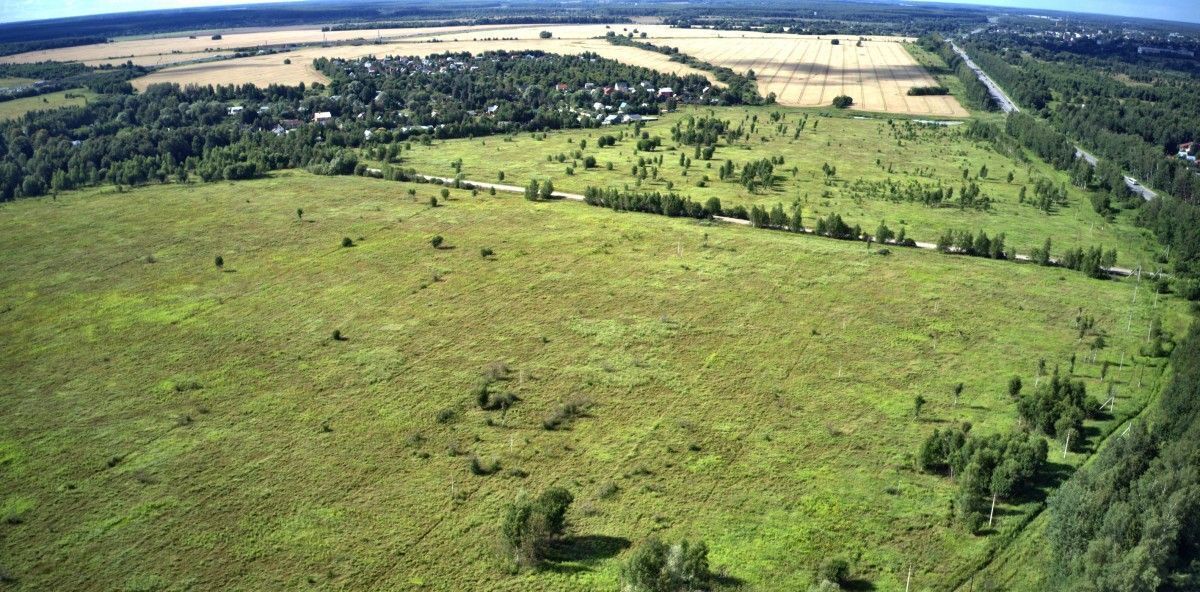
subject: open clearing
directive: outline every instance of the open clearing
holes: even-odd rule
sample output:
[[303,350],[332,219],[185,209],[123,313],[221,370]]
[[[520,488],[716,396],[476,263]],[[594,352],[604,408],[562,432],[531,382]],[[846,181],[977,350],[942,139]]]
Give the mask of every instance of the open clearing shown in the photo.
[[61,107],[84,105],[88,99],[98,96],[88,89],[77,88],[70,90],[23,98],[0,102],[0,119],[13,119],[18,118],[28,112],[53,109]]
[[[711,75],[669,60],[665,54],[615,46],[597,38],[608,32],[646,34],[646,42],[673,46],[700,59],[741,73],[754,69],[762,95],[774,92],[780,104],[791,106],[825,106],[838,94],[851,95],[860,110],[939,116],[964,116],[968,114],[953,96],[908,97],[908,88],[937,84],[903,47],[901,37],[869,37],[857,48],[858,37],[839,36],[840,45],[830,45],[833,38],[752,32],[672,28],[665,25],[496,25],[322,32],[311,29],[298,29],[233,33],[215,41],[206,36],[141,38],[105,44],[32,52],[0,59],[17,62],[52,60],[66,61],[81,60],[90,64],[119,63],[131,58],[138,64],[155,65],[188,60],[238,48],[263,48],[302,44],[339,43],[343,45],[302,47],[289,52],[167,68],[134,82],[140,89],[156,82],[219,84],[225,83],[286,84],[325,82],[325,78],[310,66],[317,57],[357,58],[367,55],[424,55],[447,51],[528,50],[575,54],[588,50],[623,62],[673,73]],[[542,30],[552,31],[554,37],[546,41],[538,37]]]
[[[1101,362],[1110,361],[1121,388],[1115,420],[1139,409],[1160,370],[1131,355],[1155,315],[1176,331],[1185,319],[1179,302],[1135,294],[1133,281],[1095,281],[1075,272],[898,249],[889,257],[868,253],[859,243],[613,211],[572,203],[540,203],[454,191],[441,208],[426,205],[438,187],[284,172],[271,178],[230,184],[90,190],[0,205],[0,374],[0,503],[9,517],[0,546],[5,569],[26,589],[277,589],[612,590],[627,546],[651,534],[705,538],[713,565],[760,590],[804,589],[818,560],[843,551],[855,558],[855,574],[883,592],[901,590],[910,565],[915,590],[944,590],[969,572],[1000,537],[974,537],[946,524],[946,508],[956,488],[949,479],[912,472],[910,456],[933,428],[969,420],[981,434],[1012,428],[1016,414],[1003,388],[1010,375],[1032,376],[1039,357],[1059,365],[1088,346],[1078,341],[1073,319],[1083,309],[1109,335],[1109,348],[1077,366],[1077,376],[1097,392]],[[552,569],[535,575],[505,576],[495,567],[492,543],[503,507],[522,490],[537,492],[554,483],[573,490],[572,533]],[[484,369],[499,360],[514,370],[507,387],[522,399],[505,415],[477,410],[470,391]],[[586,397],[595,405],[567,430],[546,431],[540,421],[570,397]],[[1000,507],[999,533],[1012,529],[1036,503]],[[480,477],[467,470],[469,454],[500,460],[501,473]],[[917,393],[930,400],[924,421],[910,418]],[[962,404],[952,405],[951,384],[966,384]],[[430,248],[434,234],[443,235],[449,248]],[[1107,425],[1088,423],[1092,437]]]
[[[137,88],[144,89],[153,83],[170,82],[181,84],[213,84],[221,80],[253,83],[257,85],[276,84],[295,84],[327,81],[326,77],[312,67],[312,61],[319,57],[351,59],[369,55],[384,56],[390,55],[421,56],[450,52],[464,52],[479,53],[496,50],[519,51],[535,50],[568,55],[590,52],[615,60],[660,71],[682,75],[694,74],[704,76],[715,84],[720,85],[710,73],[670,60],[666,55],[625,46],[617,46],[599,39],[526,39],[526,40],[410,42],[378,45],[344,46],[326,48],[311,47],[280,54],[257,56],[209,63],[185,65],[156,72],[132,81]],[[291,64],[285,64],[284,59],[291,59]]]
[[[532,179],[552,179],[558,190],[582,194],[590,186],[617,188],[634,187],[639,180],[630,173],[640,158],[664,157],[656,178],[641,180],[642,191],[675,191],[701,202],[716,196],[726,206],[758,204],[768,208],[780,202],[789,213],[794,206],[802,207],[806,225],[833,212],[871,232],[884,220],[894,230],[904,225],[910,238],[934,243],[945,228],[1006,234],[1007,243],[1026,254],[1052,236],[1055,249],[1100,246],[1117,249],[1121,266],[1151,268],[1157,244],[1149,232],[1132,224],[1136,210],[1124,211],[1111,223],[1094,211],[1085,192],[1071,185],[1066,175],[1039,161],[1020,162],[997,152],[990,144],[963,137],[963,127],[916,126],[910,134],[901,126],[898,141],[885,119],[858,119],[846,113],[760,107],[756,108],[687,108],[646,125],[643,130],[664,140],[663,150],[637,153],[629,140],[607,148],[597,148],[598,136],[633,131],[627,127],[549,132],[543,141],[539,135],[521,134],[507,138],[467,139],[436,141],[426,147],[415,141],[400,164],[426,174],[454,177],[453,162],[461,160],[463,178],[494,183],[502,170],[508,183],[520,186]],[[931,207],[918,202],[889,199],[884,190],[854,191],[854,182],[953,186],[958,195],[965,169],[993,203],[989,211],[954,206]],[[732,146],[719,145],[711,161],[694,158],[693,146],[675,147],[671,141],[671,127],[688,116],[702,117],[711,114],[749,130],[757,117],[756,131]],[[776,166],[777,186],[752,193],[735,181],[720,182],[717,170],[728,158],[740,169],[748,162],[782,156],[785,164]],[[1069,204],[1048,214],[1018,199],[1023,185],[1032,200],[1036,178],[1067,186]],[[574,159],[558,162],[558,154],[573,155],[583,141],[588,142],[584,154],[596,157],[598,167],[588,170],[576,161],[573,176],[564,172]],[[829,182],[821,170],[826,163],[836,166],[837,172]],[[681,154],[694,160],[687,171],[677,163]],[[797,139],[794,130],[807,117],[807,125]],[[783,115],[777,124],[769,119],[775,111]],[[975,178],[985,165],[987,178]],[[706,176],[710,179],[704,188],[697,185]]]
[[795,37],[787,38],[767,38],[729,39],[720,41],[693,39],[672,40],[671,45],[696,58],[743,73],[752,69],[756,74],[760,94],[774,93],[779,104],[790,106],[829,106],[837,95],[849,95],[855,100],[853,108],[869,111],[956,117],[966,117],[968,113],[953,96],[906,96],[908,89],[919,86],[933,86],[938,84],[913,58],[898,41],[869,39],[858,46],[855,38],[841,37],[839,45],[832,45],[830,38]]

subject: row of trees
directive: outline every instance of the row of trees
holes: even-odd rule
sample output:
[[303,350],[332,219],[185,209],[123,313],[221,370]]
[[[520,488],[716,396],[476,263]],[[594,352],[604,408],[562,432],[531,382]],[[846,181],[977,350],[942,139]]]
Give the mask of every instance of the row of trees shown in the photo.
[[[981,39],[970,46],[972,57],[1019,103],[1052,122],[1065,133],[1148,184],[1184,199],[1200,196],[1200,178],[1193,174],[1190,165],[1173,157],[1180,143],[1200,139],[1200,84],[1191,76],[1180,76],[1166,69],[1149,68],[1145,63],[1130,65],[1114,54],[1107,59],[1090,57],[1067,51],[1044,52],[1028,37],[1013,35],[997,35]],[[1117,76],[1121,74],[1144,79],[1171,81],[1152,85],[1125,84]]]
[[758,93],[757,86],[752,74],[742,75],[727,67],[717,66],[680,52],[678,48],[658,45],[642,41],[635,41],[631,35],[617,35],[611,31],[606,34],[606,39],[612,44],[636,47],[640,49],[668,55],[670,60],[712,73],[717,80],[725,84],[725,88],[715,92],[714,96],[721,105],[760,105],[766,103],[773,103],[775,98],[773,93],[765,98]]

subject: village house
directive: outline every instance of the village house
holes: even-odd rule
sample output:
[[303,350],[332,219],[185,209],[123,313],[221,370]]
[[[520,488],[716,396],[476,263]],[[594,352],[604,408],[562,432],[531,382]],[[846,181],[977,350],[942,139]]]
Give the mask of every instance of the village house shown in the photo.
[[315,113],[313,121],[319,124],[327,124],[332,122],[332,115],[329,111],[324,111]]

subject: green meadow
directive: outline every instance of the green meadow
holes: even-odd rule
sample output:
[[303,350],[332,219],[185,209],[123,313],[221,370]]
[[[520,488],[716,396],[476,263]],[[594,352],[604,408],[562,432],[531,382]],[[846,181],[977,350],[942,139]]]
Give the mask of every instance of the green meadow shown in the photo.
[[[1063,369],[1076,353],[1075,376],[1103,399],[1102,364],[1119,389],[1112,417],[1088,424],[1089,449],[1149,401],[1163,378],[1162,360],[1136,356],[1153,318],[1178,333],[1186,321],[1186,306],[1131,279],[1098,281],[1070,271],[901,248],[884,255],[863,245],[817,237],[457,190],[430,208],[439,187],[286,171],[255,181],[88,190],[0,205],[0,508],[0,569],[22,590],[614,590],[629,547],[649,537],[704,539],[726,586],[765,590],[805,590],[817,563],[835,553],[850,557],[853,578],[880,591],[922,590],[951,590],[967,578],[1035,513],[1046,488],[1087,457],[1051,443],[1051,467],[1038,494],[1002,502],[992,532],[969,535],[947,515],[955,483],[914,470],[914,454],[931,430],[968,421],[982,434],[1015,429],[1016,408],[1004,389],[1013,374],[1033,385],[1039,359]],[[980,146],[946,137],[894,146],[880,123],[838,117],[793,144],[776,136],[752,150],[722,147],[721,158],[781,152],[802,171],[779,195],[744,195],[718,183],[723,201],[767,202],[809,192],[809,212],[838,211],[872,224],[904,218],[917,239],[946,224],[1008,231],[1020,243],[1094,221],[1083,203],[1049,217],[1007,202],[988,215],[875,202],[822,201],[809,173],[824,160],[838,161],[839,174],[878,175],[873,158],[950,175],[962,159],[1001,172],[1016,165]],[[550,174],[564,191],[625,178],[597,171],[565,177],[543,161],[596,131],[442,143],[404,153],[408,165],[441,174],[460,156],[465,177],[491,181],[502,168],[513,182]],[[554,484],[574,493],[569,532],[544,570],[511,575],[497,561],[497,528],[506,503]],[[519,399],[507,412],[479,410],[472,392],[483,373],[504,374],[503,387]],[[1145,239],[1125,226],[1098,224],[1077,238],[1146,249]],[[1091,315],[1109,343],[1093,357],[1075,324],[1079,314]],[[587,414],[552,431],[542,421],[569,400],[587,408]],[[624,144],[598,152],[602,161],[636,159]],[[493,475],[473,474],[472,457],[499,464]],[[912,417],[917,394],[930,401],[919,419]],[[1013,188],[995,181],[987,190],[1006,197]],[[956,405],[951,390],[960,381],[966,389]]]
[[84,105],[86,101],[98,95],[84,88],[57,92],[0,102],[0,120],[17,119],[29,112],[54,109],[62,107]]
[[[1051,237],[1055,249],[1100,246],[1117,249],[1119,265],[1130,268],[1153,266],[1156,245],[1149,233],[1131,225],[1135,210],[1121,211],[1111,223],[1093,210],[1087,191],[1070,185],[1067,176],[1027,153],[1016,159],[999,152],[991,143],[965,138],[963,126],[918,125],[904,118],[831,111],[756,107],[752,108],[686,108],[645,125],[643,132],[663,139],[661,149],[637,152],[633,126],[621,126],[497,137],[412,143],[412,150],[403,150],[399,164],[430,175],[455,176],[455,164],[461,161],[461,175],[468,180],[495,182],[503,171],[506,184],[523,185],[531,179],[551,179],[557,190],[580,193],[590,186],[678,192],[700,202],[717,196],[724,206],[783,204],[787,211],[800,206],[809,226],[816,218],[834,213],[872,233],[882,220],[894,230],[904,226],[909,237],[933,243],[946,228],[1006,235],[1007,243],[1025,254]],[[993,204],[986,210],[886,199],[877,186],[855,191],[856,182],[953,187],[958,196],[965,172]],[[694,158],[694,147],[672,144],[671,128],[684,118],[712,116],[729,121],[732,128],[742,127],[749,135],[736,142],[719,144],[711,161]],[[746,162],[782,157],[784,163],[775,165],[776,186],[751,192],[734,180],[720,181],[718,170],[728,158],[740,169]],[[1046,213],[1031,204],[1038,178],[1067,188],[1068,204]],[[663,157],[657,173],[641,181],[631,172],[640,160]],[[599,148],[596,140],[604,134],[627,136],[614,146]],[[585,169],[576,151],[596,158],[597,168]],[[690,167],[679,166],[680,155],[692,159]],[[828,164],[837,171],[828,179],[822,167]],[[1026,186],[1027,203],[1020,203],[1021,186]],[[797,138],[795,132],[802,121],[807,123]],[[780,113],[781,119],[773,122],[771,113]],[[985,166],[987,177],[978,177]]]

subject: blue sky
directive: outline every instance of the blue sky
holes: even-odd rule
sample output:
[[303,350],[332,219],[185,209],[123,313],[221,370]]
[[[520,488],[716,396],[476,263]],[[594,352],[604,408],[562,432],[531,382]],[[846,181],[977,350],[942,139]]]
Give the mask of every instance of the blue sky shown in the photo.
[[1108,14],[1200,23],[1200,0],[1008,0],[990,0],[984,1],[962,0],[918,0],[926,2],[973,4],[1019,8],[1034,8],[1086,13]]
[[[212,6],[226,4],[245,4],[265,0],[0,0],[0,22],[9,22],[91,14],[174,8],[190,6]],[[1025,8],[1036,8],[1095,13],[1101,13],[1196,22],[1200,22],[1200,0],[983,0],[924,0],[934,2],[949,2]]]

